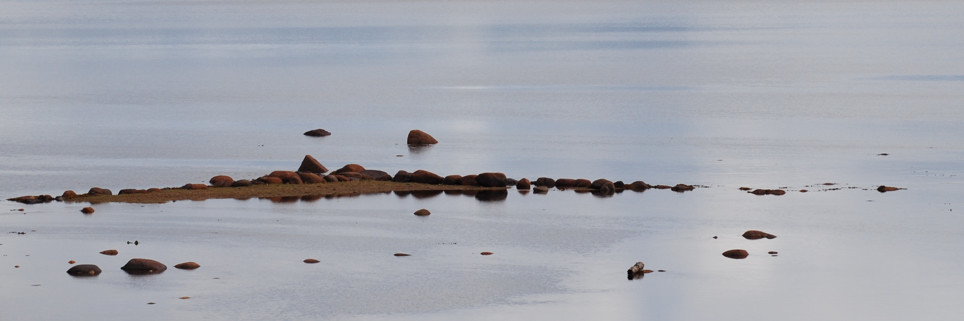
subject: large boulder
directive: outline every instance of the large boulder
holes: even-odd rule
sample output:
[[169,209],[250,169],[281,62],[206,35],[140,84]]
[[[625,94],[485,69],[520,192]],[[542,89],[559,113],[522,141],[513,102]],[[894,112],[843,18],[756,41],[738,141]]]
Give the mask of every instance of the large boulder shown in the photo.
[[414,129],[409,132],[407,139],[407,144],[412,145],[423,145],[436,144],[439,142],[435,138],[428,134],[418,129]]
[[333,174],[335,175],[343,173],[350,172],[360,173],[366,170],[362,165],[356,164],[347,164],[341,168],[329,174]]
[[112,195],[112,191],[108,189],[96,187],[91,187],[87,194],[92,196],[99,195]]
[[519,190],[529,190],[531,187],[531,183],[527,178],[523,178],[517,181],[516,188]]
[[444,176],[443,183],[441,184],[450,185],[461,185],[461,181],[462,177],[461,175],[453,174],[454,175],[449,175],[445,177]]
[[539,177],[534,183],[533,181],[533,185],[538,186],[543,186],[549,188],[551,188],[555,186],[555,180],[551,178],[547,177]]
[[472,175],[466,175],[461,177],[460,181],[461,185],[470,186],[478,186],[480,185],[477,180],[478,175],[474,174],[470,174]]
[[289,171],[275,171],[268,175],[268,176],[272,177],[276,177],[281,179],[283,183],[288,184],[302,184],[303,182],[297,172]]
[[305,155],[302,163],[297,171],[300,172],[305,172],[318,174],[328,172],[328,169],[323,166],[320,162],[310,155]]
[[219,175],[212,177],[209,181],[209,183],[214,187],[230,187],[235,181],[234,179],[229,176],[225,175]]
[[67,273],[73,276],[95,276],[101,274],[102,270],[96,265],[92,264],[80,264],[73,266],[67,270]]
[[419,183],[432,184],[440,184],[443,182],[444,178],[437,174],[424,170],[418,170],[411,174],[411,182]]
[[560,178],[555,180],[555,187],[561,189],[566,189],[575,187],[576,181],[575,179],[565,178]]
[[504,173],[494,172],[487,172],[485,173],[480,173],[476,178],[477,183],[478,181],[479,186],[488,187],[506,187],[506,176]]
[[305,136],[316,137],[323,137],[331,135],[332,134],[328,131],[324,129],[313,129],[315,130],[310,130],[304,133]]
[[615,186],[613,182],[607,179],[597,179],[591,183],[590,188],[593,189],[597,193],[603,195],[611,195],[615,193]]
[[120,268],[129,274],[156,274],[161,273],[165,271],[167,267],[163,264],[157,261],[151,259],[137,258],[133,258],[127,262],[127,264]]

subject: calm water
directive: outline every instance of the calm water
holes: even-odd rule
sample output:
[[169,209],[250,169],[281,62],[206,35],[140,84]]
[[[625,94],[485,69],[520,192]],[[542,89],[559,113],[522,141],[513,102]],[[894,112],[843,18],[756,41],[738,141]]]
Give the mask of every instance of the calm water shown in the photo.
[[[426,169],[445,175],[500,171],[517,178],[562,177],[706,185],[685,195],[667,191],[627,192],[608,198],[555,190],[544,196],[510,192],[504,201],[484,202],[460,194],[425,198],[389,194],[289,203],[225,200],[148,205],[104,204],[91,217],[79,214],[82,204],[23,205],[6,201],[0,213],[0,320],[126,319],[145,314],[159,319],[524,320],[541,319],[684,320],[768,318],[782,320],[956,320],[964,311],[957,301],[964,295],[964,210],[958,205],[964,194],[964,41],[964,6],[950,1],[817,1],[810,3],[762,1],[63,1],[0,1],[0,197],[60,193],[66,189],[178,186],[223,174],[250,179],[278,169],[295,169],[307,153],[334,169],[350,162],[387,171]],[[150,257],[169,264],[196,260],[203,268],[189,272],[171,269],[158,276],[130,277],[118,269],[131,257]],[[404,144],[407,132],[414,127],[430,132],[441,144],[413,150]],[[96,278],[68,277],[69,260],[98,264],[105,272]],[[623,271],[639,260],[665,271],[627,282]],[[741,186],[791,189],[786,196],[759,197],[738,191]],[[774,240],[746,241],[739,236],[749,228],[778,234]],[[746,248],[752,255],[746,260],[728,260],[719,254],[730,248]],[[300,133],[322,127],[334,135],[318,139]],[[908,189],[884,194],[869,189],[884,184]],[[410,214],[420,207],[434,213],[423,219]],[[119,249],[116,258],[97,254],[104,249]],[[310,256],[322,264],[302,264]]]

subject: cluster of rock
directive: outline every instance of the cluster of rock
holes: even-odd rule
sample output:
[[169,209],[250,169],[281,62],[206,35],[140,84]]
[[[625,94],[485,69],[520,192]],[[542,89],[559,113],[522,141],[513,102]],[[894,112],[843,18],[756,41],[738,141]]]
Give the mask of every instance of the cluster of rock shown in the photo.
[[[777,237],[772,234],[758,230],[748,230],[742,234],[742,237],[749,240],[768,239],[772,239]],[[733,259],[744,259],[748,257],[749,253],[744,249],[731,249],[726,251],[721,254],[725,257]],[[767,252],[771,255],[775,255],[777,253],[774,251]]]
[[[142,258],[132,258],[120,269],[132,275],[139,275],[158,274],[163,272],[168,268],[164,264],[155,260]],[[67,270],[67,273],[74,276],[95,276],[101,274],[102,270],[96,265],[92,264],[79,264],[73,266]],[[186,262],[175,265],[175,268],[189,270],[198,269],[200,265],[194,262]]]

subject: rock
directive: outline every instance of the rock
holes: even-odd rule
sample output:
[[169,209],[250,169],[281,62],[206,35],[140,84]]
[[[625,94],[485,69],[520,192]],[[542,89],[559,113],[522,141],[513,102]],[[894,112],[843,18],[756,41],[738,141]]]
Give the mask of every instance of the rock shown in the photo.
[[534,183],[533,181],[533,185],[538,186],[544,186],[548,188],[552,188],[555,184],[555,180],[551,178],[547,177],[539,177]]
[[180,269],[189,270],[193,270],[199,268],[200,266],[198,263],[194,262],[183,262],[185,263],[180,263],[174,266],[175,268]]
[[315,264],[320,262],[319,260],[311,258],[308,258],[302,261],[305,263],[310,264]]
[[427,216],[431,214],[429,210],[422,208],[424,209],[420,209],[414,212],[414,215],[419,216]]
[[527,178],[523,178],[518,181],[516,185],[516,189],[521,190],[529,190],[531,187],[531,183]]
[[72,190],[67,190],[63,192],[62,197],[64,199],[68,199],[76,197],[78,195]]
[[319,174],[328,172],[328,169],[323,166],[320,162],[310,155],[305,155],[305,156],[297,172],[303,172]]
[[49,195],[43,195],[35,196],[30,195],[26,196],[22,196],[8,199],[9,201],[13,201],[18,202],[24,204],[37,204],[50,202],[54,200],[55,198]]
[[366,170],[362,165],[356,164],[347,164],[341,168],[329,174],[335,175],[347,172],[351,172],[360,173]]
[[877,189],[877,191],[881,193],[895,191],[899,190],[902,188],[888,186],[882,185],[880,185]]
[[485,252],[481,252],[480,255],[486,256],[495,254],[493,252],[483,251]]
[[94,276],[99,275],[102,271],[97,265],[91,264],[81,264],[73,266],[67,270],[67,273],[73,276]]
[[282,179],[278,177],[266,176],[261,176],[254,181],[259,182],[262,184],[283,184],[283,180]]
[[575,187],[576,181],[575,179],[565,178],[560,178],[555,180],[555,187],[559,189],[566,189]]
[[644,268],[645,264],[643,262],[639,261],[640,262],[637,262],[627,270],[627,276],[629,280],[639,279],[640,278],[644,275],[646,270]]
[[96,187],[91,187],[87,194],[92,196],[101,195],[112,195],[112,192],[108,189]]
[[757,195],[778,195],[776,196],[785,195],[786,191],[778,189],[753,189],[755,190],[748,192]]
[[775,256],[779,254],[778,253],[777,251],[768,251],[768,254],[773,255],[771,256]]
[[603,195],[613,195],[615,192],[615,186],[613,182],[609,180],[605,179],[597,179],[591,183],[590,188],[596,191],[596,193]]
[[461,185],[461,181],[462,177],[461,175],[448,175],[443,178],[443,180],[442,184],[447,185]]
[[488,201],[500,201],[505,200],[508,196],[508,190],[504,189],[498,189],[496,190],[488,190],[476,191],[475,196],[476,200],[483,201],[483,202]]
[[747,239],[753,240],[765,238],[770,239],[776,238],[776,236],[762,231],[756,230],[749,230],[744,233],[743,234],[742,236]]
[[229,176],[225,175],[220,175],[212,177],[209,181],[209,183],[214,187],[228,187],[233,186],[231,185],[235,183],[235,180]]
[[143,189],[123,189],[118,192],[118,195],[138,194],[141,194],[148,193],[148,191]]
[[479,184],[477,180],[477,175],[473,174],[469,175],[462,176],[462,177],[460,181],[461,185],[468,186],[479,186]]
[[305,132],[304,134],[305,136],[316,137],[323,137],[331,135],[332,134],[328,131],[324,129],[313,129],[315,130],[310,130]]
[[507,179],[505,173],[493,172],[485,172],[477,175],[476,180],[480,186],[487,187],[505,187]]
[[695,189],[695,187],[691,185],[683,184],[678,184],[670,188],[673,191],[683,193],[681,192],[691,191]]
[[129,274],[158,274],[163,272],[167,269],[166,265],[154,260],[141,258],[133,258],[127,262],[127,264],[120,268]]
[[91,214],[95,212],[95,210],[91,207],[85,207],[81,209],[81,213],[86,214]]
[[428,134],[418,129],[414,129],[409,132],[407,139],[407,144],[412,145],[423,145],[436,144],[439,142],[435,138]]
[[428,171],[422,170],[418,170],[411,174],[411,182],[417,183],[434,184],[441,184],[444,178],[434,173]]
[[653,186],[653,188],[658,189],[671,189],[672,187],[667,185],[661,184],[657,184],[659,185]]
[[399,257],[404,257],[411,256],[410,254],[404,253],[395,253],[394,256]]
[[641,192],[653,187],[648,184],[642,181],[635,181],[629,185],[629,189],[633,191],[640,192]]
[[404,170],[399,170],[394,176],[392,180],[392,181],[397,182],[402,182],[402,183],[411,181],[412,173],[408,172]]
[[303,182],[297,172],[290,171],[286,171],[281,170],[277,171],[274,171],[267,176],[273,177],[277,177],[281,179],[283,184],[302,184]]
[[386,172],[379,170],[375,170],[367,169],[358,173],[363,176],[367,179],[370,179],[378,181],[390,181],[394,178]]
[[245,179],[241,179],[236,181],[231,184],[231,187],[245,187],[253,185],[251,184],[253,183],[249,180]]
[[98,253],[105,255],[114,256],[118,254],[118,251],[115,249],[108,249],[110,250],[105,250]]
[[325,183],[327,182],[324,177],[314,173],[302,172],[298,172],[298,174],[301,180],[304,184],[314,184]]
[[204,184],[188,183],[181,187],[182,189],[193,190],[200,190],[208,188],[206,187],[208,186]]
[[592,184],[591,180],[585,179],[576,179],[574,183],[574,188],[591,188]]
[[536,186],[533,188],[533,192],[536,194],[546,194],[549,192],[549,188],[545,186]]
[[722,253],[725,257],[733,259],[743,259],[747,257],[748,257],[748,253],[746,250],[740,249],[732,249],[726,251]]

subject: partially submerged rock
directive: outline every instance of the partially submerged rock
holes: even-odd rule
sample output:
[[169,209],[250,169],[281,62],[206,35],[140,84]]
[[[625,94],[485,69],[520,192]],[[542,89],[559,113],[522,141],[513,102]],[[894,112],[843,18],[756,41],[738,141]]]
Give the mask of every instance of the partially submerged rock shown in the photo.
[[81,209],[81,213],[86,214],[91,214],[95,212],[95,210],[91,207],[85,207]]
[[108,249],[110,250],[105,250],[98,253],[105,255],[114,256],[118,254],[119,252],[115,249]]
[[178,269],[191,270],[193,270],[199,268],[200,266],[198,263],[194,262],[184,262],[176,265],[174,267]]
[[235,182],[235,181],[232,177],[225,175],[220,175],[212,177],[209,181],[209,183],[214,187],[228,187],[232,186]]
[[423,131],[416,129],[409,131],[407,139],[407,144],[412,145],[425,145],[436,144],[439,142],[435,138],[428,134]]
[[902,189],[903,188],[894,187],[890,186],[880,185],[877,189],[877,191],[881,193],[895,191]]
[[748,252],[746,250],[740,249],[732,249],[726,251],[722,253],[722,255],[728,258],[735,259],[744,259],[748,256]]
[[487,172],[476,175],[476,182],[478,182],[479,186],[488,187],[505,187],[507,179],[505,173],[495,172]]
[[427,216],[431,214],[429,210],[422,208],[424,209],[420,209],[414,212],[414,215],[419,216]]
[[80,264],[73,266],[67,270],[67,273],[73,276],[95,276],[100,275],[102,271],[97,265],[91,264]]
[[642,278],[645,274],[653,272],[652,270],[648,270],[644,269],[645,265],[642,261],[637,262],[627,270],[627,277],[629,280],[633,280]]
[[310,264],[315,264],[320,262],[319,260],[311,258],[308,258],[302,261],[305,263]]
[[306,154],[297,172],[303,172],[319,174],[328,172],[328,169],[312,156]]
[[157,261],[151,259],[139,258],[135,258],[128,261],[121,269],[130,274],[140,275],[143,274],[157,274],[161,273],[165,271],[167,267],[163,264]]
[[755,190],[748,192],[757,195],[774,195],[778,196],[787,194],[786,193],[786,191],[781,189],[755,189]]
[[776,238],[776,236],[762,231],[756,230],[749,230],[742,234],[744,238],[752,240],[761,239],[763,238],[770,239]]
[[315,129],[307,131],[303,134],[306,136],[315,137],[323,137],[331,135],[332,134],[328,131],[324,129]]

